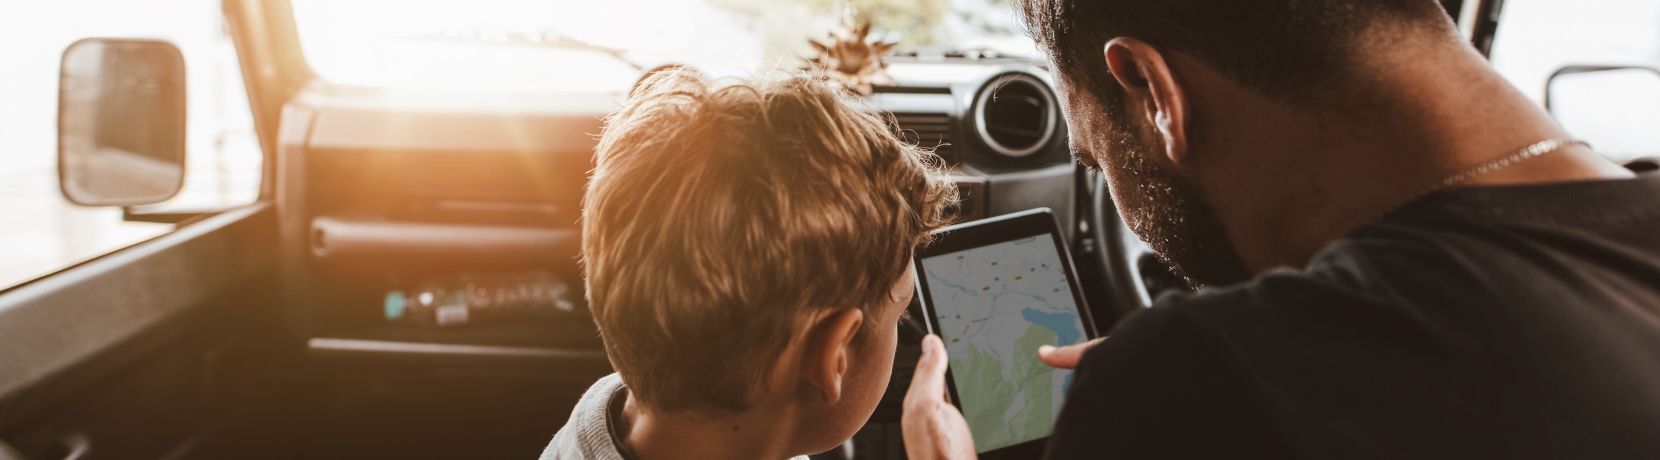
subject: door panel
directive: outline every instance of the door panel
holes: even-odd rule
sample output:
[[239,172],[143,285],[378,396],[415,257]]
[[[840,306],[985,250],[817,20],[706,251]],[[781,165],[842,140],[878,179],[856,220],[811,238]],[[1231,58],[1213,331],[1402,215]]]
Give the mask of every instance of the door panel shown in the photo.
[[[239,322],[224,319],[266,302],[274,276],[275,214],[268,204],[261,203],[186,223],[179,230],[0,293],[0,370],[0,433],[0,437],[32,430],[43,424],[66,424],[64,435],[73,435],[75,420],[63,421],[62,404],[82,404],[81,395],[114,375],[145,367],[171,348],[205,331],[234,328]],[[143,400],[144,390],[131,390],[128,398],[115,398],[111,401]]]

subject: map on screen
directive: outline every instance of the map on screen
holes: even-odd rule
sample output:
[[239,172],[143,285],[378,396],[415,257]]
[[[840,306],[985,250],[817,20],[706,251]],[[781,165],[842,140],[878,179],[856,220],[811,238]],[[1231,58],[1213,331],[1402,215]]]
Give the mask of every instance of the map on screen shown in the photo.
[[973,435],[977,452],[985,452],[1049,436],[1071,380],[1073,371],[1052,369],[1038,360],[1037,349],[1042,345],[1069,345],[1085,340],[1084,329],[1052,235],[1041,235],[924,259],[922,263],[941,338],[945,343],[960,404]]

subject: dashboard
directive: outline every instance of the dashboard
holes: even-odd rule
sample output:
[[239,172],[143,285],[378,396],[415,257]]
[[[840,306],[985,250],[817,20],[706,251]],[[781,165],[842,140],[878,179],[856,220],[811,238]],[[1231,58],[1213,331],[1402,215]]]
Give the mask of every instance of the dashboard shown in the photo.
[[[581,304],[579,205],[603,118],[622,104],[624,95],[611,93],[489,93],[357,88],[317,84],[303,89],[284,110],[276,170],[283,308],[291,329],[313,356],[329,359],[397,359],[455,365],[525,366],[609,370],[596,329]],[[1029,61],[949,55],[917,56],[895,55],[889,68],[898,83],[854,102],[889,119],[898,135],[941,156],[963,194],[959,217],[968,220],[1040,207],[1053,208],[1064,223],[1074,218],[1075,176],[1059,108],[1047,71]],[[516,273],[528,271],[547,273],[570,288],[577,305],[569,314],[443,327],[396,321],[387,312],[389,298],[430,280],[476,273]]]
[[923,148],[932,147],[950,167],[963,195],[961,219],[971,220],[1047,206],[1057,210],[1063,222],[1072,219],[1072,165],[1060,109],[1048,71],[1026,60],[903,55],[892,58],[888,71],[900,84],[890,87],[879,87],[865,102],[868,109],[890,115],[901,136]]

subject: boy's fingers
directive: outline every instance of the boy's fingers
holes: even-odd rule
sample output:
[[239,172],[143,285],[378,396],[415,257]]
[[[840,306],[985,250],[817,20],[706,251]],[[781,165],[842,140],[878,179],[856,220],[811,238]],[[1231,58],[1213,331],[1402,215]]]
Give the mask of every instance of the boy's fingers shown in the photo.
[[922,353],[914,373],[910,388],[907,393],[906,399],[911,400],[915,398],[943,399],[945,394],[944,379],[947,363],[943,343],[937,335],[928,335],[922,342]]
[[908,458],[915,460],[968,460],[976,458],[972,434],[961,413],[947,401],[945,378],[948,361],[943,343],[937,336],[929,335],[922,343],[923,350],[904,401],[901,421],[903,437]]
[[1049,366],[1061,369],[1075,369],[1083,356],[1086,352],[1105,338],[1103,337],[1081,343],[1058,348],[1046,345],[1039,348],[1038,353],[1040,360]]

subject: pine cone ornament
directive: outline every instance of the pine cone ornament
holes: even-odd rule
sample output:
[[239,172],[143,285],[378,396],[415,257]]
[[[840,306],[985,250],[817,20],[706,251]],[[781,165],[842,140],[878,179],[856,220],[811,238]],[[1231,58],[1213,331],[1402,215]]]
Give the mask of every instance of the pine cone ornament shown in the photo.
[[871,26],[868,22],[854,30],[841,27],[832,31],[828,45],[814,40],[808,40],[820,55],[809,60],[809,70],[814,76],[832,81],[861,95],[871,95],[875,85],[893,85],[897,83],[887,74],[883,57],[895,47],[896,43],[872,42],[867,41]]

